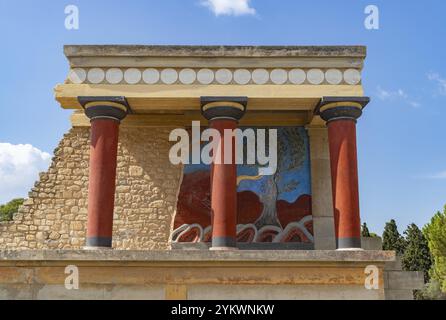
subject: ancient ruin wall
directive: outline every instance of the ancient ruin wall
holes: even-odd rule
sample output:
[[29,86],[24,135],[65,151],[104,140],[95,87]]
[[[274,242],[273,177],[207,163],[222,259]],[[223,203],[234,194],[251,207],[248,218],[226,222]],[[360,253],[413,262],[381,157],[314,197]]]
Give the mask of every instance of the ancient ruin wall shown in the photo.
[[[121,127],[120,132],[120,140],[118,150],[118,160],[113,239],[113,247],[120,249],[169,249],[168,242],[172,223],[176,208],[177,195],[182,174],[182,167],[170,165],[168,157],[171,144],[168,140],[170,128],[131,128]],[[29,194],[29,198],[14,217],[13,221],[0,223],[0,249],[73,249],[82,248],[85,244],[87,215],[89,147],[89,127],[74,127],[66,134],[55,151],[52,163],[48,171],[41,174],[39,180]]]

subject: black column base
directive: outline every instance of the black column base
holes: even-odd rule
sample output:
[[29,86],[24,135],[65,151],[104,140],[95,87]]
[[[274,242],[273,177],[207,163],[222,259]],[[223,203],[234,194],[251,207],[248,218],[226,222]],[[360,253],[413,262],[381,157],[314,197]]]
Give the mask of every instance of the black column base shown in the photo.
[[232,237],[213,237],[212,240],[212,245],[211,250],[220,248],[237,249],[236,239]]
[[111,248],[112,246],[112,238],[110,237],[87,237],[86,242],[86,247],[93,248]]
[[361,244],[361,239],[359,238],[337,238],[336,241],[336,245],[337,249],[357,249],[361,250],[362,249]]

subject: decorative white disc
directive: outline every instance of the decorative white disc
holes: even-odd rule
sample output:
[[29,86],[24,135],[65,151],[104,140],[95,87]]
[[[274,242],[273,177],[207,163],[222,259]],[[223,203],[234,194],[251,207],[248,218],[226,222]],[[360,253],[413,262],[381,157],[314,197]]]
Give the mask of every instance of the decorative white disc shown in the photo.
[[75,68],[71,70],[68,77],[71,82],[75,84],[79,84],[83,83],[86,79],[87,78],[87,74],[85,70],[81,68]]
[[290,69],[288,76],[291,83],[296,84],[301,84],[305,82],[306,78],[306,72],[301,69],[292,69],[291,71]]
[[216,72],[215,77],[217,82],[224,85],[229,84],[232,80],[233,76],[231,71],[227,69],[220,69]]
[[153,68],[149,68],[145,70],[144,71],[142,77],[143,77],[143,81],[147,84],[154,84],[158,82],[160,78],[160,74],[159,71]]
[[89,82],[95,84],[101,83],[104,79],[105,78],[105,74],[103,70],[99,68],[93,68],[88,71],[88,75],[87,77]]
[[244,85],[248,83],[251,79],[251,74],[248,70],[244,69],[239,69],[235,71],[234,76],[234,80],[237,84]]
[[286,71],[282,69],[275,69],[271,71],[271,80],[274,84],[278,84],[279,85],[283,84],[287,81],[288,75]]
[[252,73],[252,79],[254,83],[261,85],[267,83],[269,79],[269,72],[265,69],[255,69]]
[[179,76],[180,82],[184,84],[192,84],[196,79],[196,72],[192,69],[188,68],[180,71]]
[[172,84],[176,82],[178,78],[178,74],[176,70],[171,68],[166,69],[162,70],[161,75],[161,79],[163,83],[168,84]]
[[129,84],[135,84],[141,81],[142,75],[140,70],[135,68],[130,68],[125,71],[124,76],[125,81]]
[[344,78],[345,82],[351,85],[357,85],[361,80],[361,75],[359,71],[355,69],[349,69],[344,72]]
[[322,70],[318,69],[312,69],[307,72],[307,78],[310,84],[316,85],[321,84],[324,80],[324,73]]
[[121,82],[123,78],[123,73],[121,69],[117,68],[110,68],[112,69],[108,69],[106,73],[106,79],[108,83],[113,84],[117,84]]
[[326,71],[325,76],[327,82],[333,85],[336,85],[342,82],[343,76],[342,72],[340,70],[336,69],[330,69]]
[[207,85],[213,82],[214,78],[214,73],[212,70],[208,69],[202,69],[198,71],[197,77],[198,81],[202,84]]

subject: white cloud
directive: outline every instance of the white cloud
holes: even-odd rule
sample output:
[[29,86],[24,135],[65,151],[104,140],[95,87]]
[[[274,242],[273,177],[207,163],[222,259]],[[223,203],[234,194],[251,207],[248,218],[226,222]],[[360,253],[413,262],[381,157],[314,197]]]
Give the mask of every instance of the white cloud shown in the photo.
[[417,108],[421,106],[421,104],[417,102],[411,101],[407,102],[409,103],[409,105],[415,108]]
[[446,79],[442,78],[438,73],[432,72],[427,75],[427,76],[430,81],[432,81],[436,82],[438,86],[438,90],[441,95],[446,95]]
[[408,104],[409,105],[415,108],[417,108],[421,106],[418,102],[414,101],[403,89],[389,90],[384,90],[381,86],[377,86],[377,94],[378,98],[384,101],[392,101],[401,100]]
[[38,178],[38,173],[47,169],[51,160],[51,155],[38,149],[29,144],[21,144],[15,145],[8,143],[0,143],[0,204],[6,203],[14,198],[21,197],[26,197],[34,183]]
[[445,171],[441,171],[431,174],[433,173],[420,175],[416,176],[414,176],[412,177],[418,179],[441,180],[446,180],[446,169]]
[[256,15],[256,10],[250,6],[250,0],[202,0],[202,4],[210,9],[216,16],[225,15],[232,15],[236,16],[245,15]]
[[388,90],[383,89],[382,87],[378,86],[377,89],[378,93],[378,97],[382,100],[387,100],[397,98],[402,98],[404,99],[408,98],[407,94],[402,89],[398,89],[394,91]]
[[432,179],[446,179],[446,171],[443,171],[436,173],[432,175],[427,176],[427,178]]

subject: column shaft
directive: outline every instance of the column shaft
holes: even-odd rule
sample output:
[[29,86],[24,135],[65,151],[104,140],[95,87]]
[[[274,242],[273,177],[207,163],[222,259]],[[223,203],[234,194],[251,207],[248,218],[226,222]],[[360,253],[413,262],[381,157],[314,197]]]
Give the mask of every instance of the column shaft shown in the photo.
[[85,113],[90,119],[91,123],[89,177],[88,204],[88,215],[86,244],[87,248],[112,248],[112,237],[115,193],[119,126],[121,120],[125,118],[129,111],[129,107],[125,97],[118,97],[111,96],[97,97],[84,96],[78,97],[79,103],[85,108]]
[[220,142],[221,158],[218,164],[213,162],[211,172],[211,201],[213,228],[212,235],[212,246],[222,248],[236,246],[237,203],[236,179],[237,177],[235,159],[235,139],[232,139],[232,164],[224,164],[224,129],[235,130],[238,123],[234,120],[224,119],[222,120],[211,120],[210,127],[219,131],[220,135]]
[[90,166],[89,184],[88,207],[87,246],[94,247],[111,247],[112,237],[116,175],[118,137],[119,131],[119,122],[112,119],[96,119],[91,122]]
[[352,120],[337,120],[328,123],[330,156],[331,160],[332,187],[334,208],[335,228],[338,248],[360,248],[360,225],[359,202],[357,159],[356,134],[356,121]]
[[361,117],[364,108],[371,100],[367,97],[324,97],[321,101],[318,110],[321,118],[327,122],[330,156],[330,160],[335,227],[336,240],[338,249],[361,249],[361,240],[359,202],[357,153],[356,136],[356,125],[357,119]]
[[[202,115],[208,120],[211,128],[219,131],[219,154],[214,155],[214,160],[211,166],[211,194],[212,250],[236,249],[237,204],[237,166],[235,162],[235,138],[232,131],[237,128],[238,121],[245,115],[248,97],[201,97],[201,107]],[[230,163],[225,164],[225,129],[230,130],[232,142],[232,155]]]

